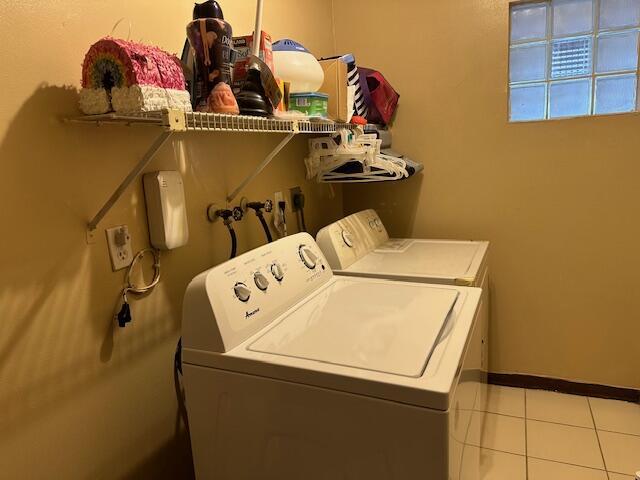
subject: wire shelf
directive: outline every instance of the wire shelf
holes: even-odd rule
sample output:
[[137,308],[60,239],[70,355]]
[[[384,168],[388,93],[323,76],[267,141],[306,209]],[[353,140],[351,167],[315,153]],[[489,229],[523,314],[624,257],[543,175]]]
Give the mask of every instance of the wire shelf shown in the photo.
[[280,120],[261,117],[197,112],[185,112],[185,121],[187,130],[202,131],[243,132],[271,132],[288,133],[292,131],[292,122],[287,120]]
[[108,124],[125,125],[146,125],[161,128],[160,134],[139,162],[135,165],[113,193],[87,225],[87,241],[92,244],[95,240],[95,232],[98,224],[110,210],[126,189],[143,171],[159,150],[174,133],[185,132],[234,132],[285,133],[285,137],[247,177],[227,197],[227,202],[234,200],[241,190],[259,174],[287,144],[296,134],[333,134],[340,128],[355,129],[355,125],[325,121],[266,118],[262,117],[196,112],[187,112],[180,110],[163,110],[131,114],[112,113],[80,116],[66,119],[69,122],[96,125]]
[[337,123],[325,120],[319,121],[296,119],[282,119],[251,116],[196,112],[187,112],[176,110],[164,110],[162,111],[144,112],[132,114],[125,114],[111,113],[96,115],[87,115],[72,118],[68,120],[75,123],[102,124],[140,125],[158,126],[173,131],[225,132],[284,133],[333,133],[340,128],[355,128],[353,124]]

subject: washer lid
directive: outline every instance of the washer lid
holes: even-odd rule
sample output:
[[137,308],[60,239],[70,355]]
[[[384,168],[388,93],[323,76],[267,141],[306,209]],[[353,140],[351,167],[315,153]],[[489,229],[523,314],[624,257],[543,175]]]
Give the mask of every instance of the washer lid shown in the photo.
[[384,274],[385,273],[407,275],[444,277],[453,279],[475,273],[473,267],[477,268],[486,247],[484,243],[469,241],[419,240],[407,239],[391,239],[351,265],[345,272],[367,272]]
[[249,346],[249,350],[259,352],[318,361],[326,363],[410,377],[418,377],[422,375],[439,335],[459,293],[454,290],[433,288],[407,283],[364,283],[353,279],[345,278],[336,281],[324,291],[310,298]]

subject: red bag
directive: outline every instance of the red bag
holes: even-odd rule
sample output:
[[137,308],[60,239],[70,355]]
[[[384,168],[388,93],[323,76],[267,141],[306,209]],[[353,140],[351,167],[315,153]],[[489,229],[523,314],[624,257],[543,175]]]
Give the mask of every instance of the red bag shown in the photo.
[[376,123],[385,125],[390,122],[397,107],[399,95],[393,88],[380,72],[371,69],[358,67],[360,82],[369,111],[366,119],[371,123]]

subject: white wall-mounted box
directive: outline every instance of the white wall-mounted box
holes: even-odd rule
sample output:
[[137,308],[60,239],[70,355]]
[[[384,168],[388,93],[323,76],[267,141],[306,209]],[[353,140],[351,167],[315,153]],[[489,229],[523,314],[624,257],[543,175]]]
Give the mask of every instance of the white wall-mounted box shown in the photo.
[[163,250],[169,250],[177,248],[186,244],[189,236],[183,180],[179,172],[175,171],[157,171],[143,175],[143,181],[149,227],[150,239],[153,247]]

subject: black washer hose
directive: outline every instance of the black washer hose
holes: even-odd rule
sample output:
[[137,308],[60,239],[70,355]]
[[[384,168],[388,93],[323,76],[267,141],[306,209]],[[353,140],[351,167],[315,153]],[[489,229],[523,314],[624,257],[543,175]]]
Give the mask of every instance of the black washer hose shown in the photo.
[[229,231],[231,239],[231,250],[230,259],[235,258],[235,257],[237,253],[237,239],[235,231],[231,225],[232,224],[227,224],[227,227]]
[[264,230],[268,243],[271,243],[273,240],[271,233],[262,213],[259,209],[256,213]]

